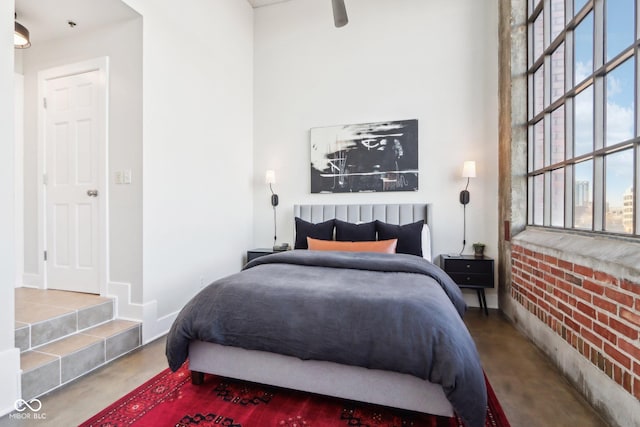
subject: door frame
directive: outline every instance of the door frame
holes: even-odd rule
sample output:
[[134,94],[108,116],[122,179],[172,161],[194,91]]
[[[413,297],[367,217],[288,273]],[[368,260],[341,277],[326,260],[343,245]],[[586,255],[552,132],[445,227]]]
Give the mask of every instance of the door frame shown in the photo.
[[98,186],[101,196],[98,210],[100,219],[99,224],[98,272],[100,295],[105,295],[107,290],[108,272],[108,210],[109,192],[107,175],[108,171],[108,149],[109,111],[108,107],[109,81],[109,58],[105,56],[84,61],[51,68],[39,71],[37,79],[38,87],[38,96],[36,101],[38,106],[38,157],[37,161],[39,174],[38,179],[38,242],[39,272],[42,279],[41,284],[44,289],[48,289],[47,270],[44,258],[44,252],[47,247],[46,189],[45,176],[47,172],[46,157],[46,126],[47,112],[44,106],[44,99],[46,95],[47,80],[93,71],[98,71],[100,78],[98,94],[99,98],[98,103],[99,115],[102,119],[99,125],[98,160]]
[[23,165],[24,157],[24,75],[14,71],[14,130],[15,128],[14,137],[14,186],[15,190],[14,199],[15,203],[14,210],[14,228],[15,232],[14,241],[16,266],[14,287],[21,287],[24,283],[24,174],[24,169]]

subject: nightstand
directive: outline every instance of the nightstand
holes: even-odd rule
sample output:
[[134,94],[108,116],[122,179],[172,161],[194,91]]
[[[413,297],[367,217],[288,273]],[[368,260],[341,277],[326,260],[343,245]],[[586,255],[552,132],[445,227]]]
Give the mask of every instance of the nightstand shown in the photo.
[[481,309],[484,309],[485,314],[488,315],[488,311],[485,293],[485,288],[494,288],[494,260],[489,257],[477,257],[470,255],[453,256],[449,255],[441,255],[443,269],[453,280],[460,288],[476,289]]
[[252,249],[248,251],[247,252],[247,262],[251,261],[256,258],[267,255],[275,253],[275,251],[271,248],[255,248],[257,249]]

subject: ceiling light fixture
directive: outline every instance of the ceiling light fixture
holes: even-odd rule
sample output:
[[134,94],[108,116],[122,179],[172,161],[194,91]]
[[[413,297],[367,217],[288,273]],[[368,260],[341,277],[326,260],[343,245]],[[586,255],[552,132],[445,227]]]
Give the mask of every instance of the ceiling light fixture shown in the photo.
[[[17,21],[14,21],[15,24],[14,29],[14,48],[22,49],[31,47],[31,44],[29,34],[29,30]],[[17,14],[14,14],[14,18],[17,18]]]

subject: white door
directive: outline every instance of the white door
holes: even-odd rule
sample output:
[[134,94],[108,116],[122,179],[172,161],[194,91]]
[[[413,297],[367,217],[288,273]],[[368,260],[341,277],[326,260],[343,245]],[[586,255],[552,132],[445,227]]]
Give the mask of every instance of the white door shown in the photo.
[[46,271],[48,288],[94,293],[100,293],[100,205],[104,200],[104,191],[100,187],[101,182],[99,162],[104,161],[101,157],[100,143],[105,126],[101,123],[100,92],[100,70],[94,70],[45,80],[45,97],[43,101],[45,110],[44,136],[46,157],[45,163],[46,225]]

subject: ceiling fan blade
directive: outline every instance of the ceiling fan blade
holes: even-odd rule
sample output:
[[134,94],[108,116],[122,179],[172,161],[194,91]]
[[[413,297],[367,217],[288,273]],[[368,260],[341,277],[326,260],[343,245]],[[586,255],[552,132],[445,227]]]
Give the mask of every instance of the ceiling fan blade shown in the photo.
[[348,18],[345,5],[344,0],[332,0],[332,3],[334,19],[335,27],[342,27],[348,23]]

